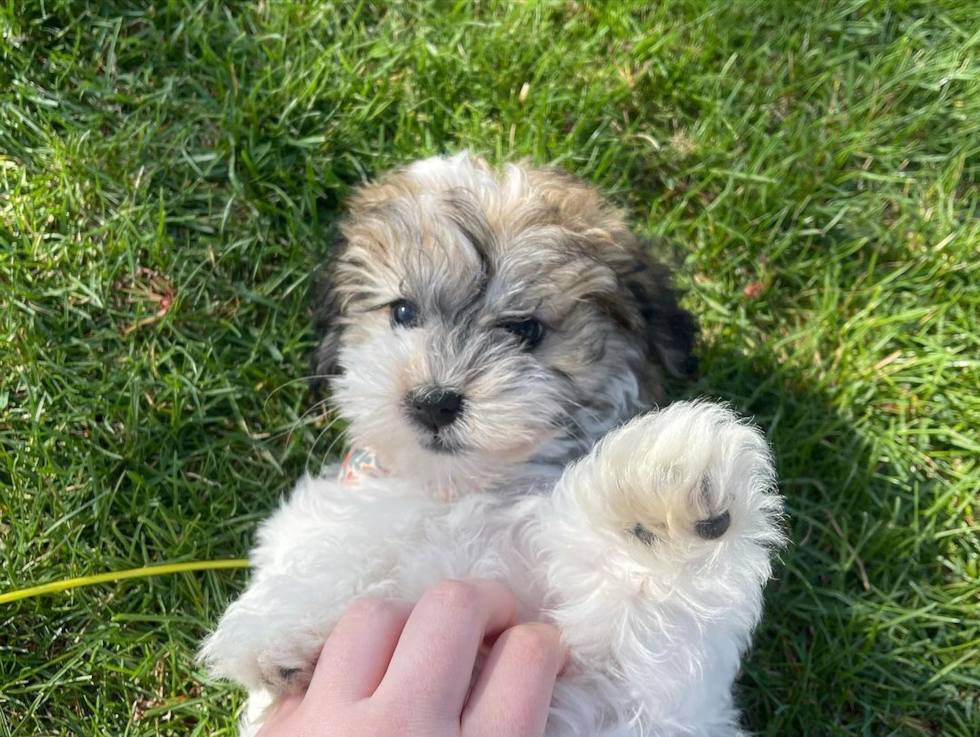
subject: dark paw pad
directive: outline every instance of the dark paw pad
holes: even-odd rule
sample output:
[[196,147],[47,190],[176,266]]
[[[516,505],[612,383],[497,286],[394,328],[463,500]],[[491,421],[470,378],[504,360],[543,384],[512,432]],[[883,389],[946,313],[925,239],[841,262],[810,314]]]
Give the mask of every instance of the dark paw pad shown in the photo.
[[288,682],[301,672],[302,668],[277,667],[277,676],[283,681]]
[[637,523],[630,531],[630,533],[645,545],[652,546],[656,541],[656,537],[654,533],[647,529],[644,525]]
[[695,532],[702,538],[708,540],[713,540],[722,536],[729,529],[731,518],[729,511],[725,511],[721,515],[695,523]]

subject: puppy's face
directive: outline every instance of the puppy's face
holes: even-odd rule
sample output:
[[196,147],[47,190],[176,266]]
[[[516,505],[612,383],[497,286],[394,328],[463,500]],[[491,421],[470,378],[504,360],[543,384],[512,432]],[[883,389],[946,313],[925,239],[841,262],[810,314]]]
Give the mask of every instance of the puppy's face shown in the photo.
[[456,486],[481,486],[513,474],[520,464],[565,462],[583,452],[613,425],[632,415],[659,392],[657,373],[647,360],[656,355],[669,372],[682,377],[697,371],[691,351],[696,328],[691,316],[678,307],[666,270],[645,258],[617,212],[606,205],[594,190],[561,172],[511,166],[499,175],[481,161],[464,155],[424,160],[361,189],[351,201],[349,218],[341,226],[342,242],[317,303],[318,324],[324,337],[314,360],[314,375],[332,377],[333,400],[348,423],[352,443],[372,448],[390,470]]

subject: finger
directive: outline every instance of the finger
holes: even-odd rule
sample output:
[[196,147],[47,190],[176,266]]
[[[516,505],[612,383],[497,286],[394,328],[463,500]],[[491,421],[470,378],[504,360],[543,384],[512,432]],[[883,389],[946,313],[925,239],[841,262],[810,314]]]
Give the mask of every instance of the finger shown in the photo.
[[512,593],[500,583],[485,580],[451,581],[440,583],[423,596],[410,616],[384,679],[377,693],[430,715],[458,719],[470,684],[479,647],[486,637],[494,636],[512,624],[515,616],[515,601]]
[[396,646],[412,611],[412,605],[408,602],[391,599],[364,598],[355,602],[339,621],[323,647],[307,693],[315,702],[330,705],[353,702],[371,696],[383,679]]
[[290,695],[284,698],[269,707],[267,714],[263,721],[262,727],[258,733],[257,737],[260,737],[282,731],[283,726],[302,704],[304,697],[303,693]]
[[461,737],[510,737],[541,736],[544,732],[553,689],[558,674],[565,664],[566,657],[557,629],[552,625],[541,623],[528,623],[509,628],[497,640],[471,693],[461,718]]

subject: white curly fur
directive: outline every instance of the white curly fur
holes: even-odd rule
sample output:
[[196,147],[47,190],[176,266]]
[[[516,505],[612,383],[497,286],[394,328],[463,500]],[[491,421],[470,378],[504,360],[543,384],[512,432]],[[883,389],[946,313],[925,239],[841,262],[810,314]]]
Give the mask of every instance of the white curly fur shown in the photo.
[[[449,502],[422,495],[393,478],[367,478],[356,492],[330,478],[304,478],[278,512],[262,525],[252,561],[256,571],[247,591],[230,608],[201,651],[215,675],[244,683],[259,707],[288,686],[279,669],[309,671],[336,619],[362,594],[414,599],[445,578],[483,577],[504,581],[518,594],[522,620],[547,619],[558,625],[573,661],[556,686],[548,726],[550,735],[713,735],[737,733],[738,717],[730,691],[752,630],[761,615],[763,586],[770,575],[770,552],[779,542],[780,499],[772,491],[772,469],[762,436],[719,404],[677,402],[661,412],[647,414],[610,433],[593,452],[565,470],[551,494],[533,494],[512,502],[493,494],[474,494]],[[694,523],[728,510],[731,527],[718,540],[703,540],[694,533]],[[657,532],[649,546],[629,532],[637,521]],[[635,511],[637,519],[622,517],[621,510]]]

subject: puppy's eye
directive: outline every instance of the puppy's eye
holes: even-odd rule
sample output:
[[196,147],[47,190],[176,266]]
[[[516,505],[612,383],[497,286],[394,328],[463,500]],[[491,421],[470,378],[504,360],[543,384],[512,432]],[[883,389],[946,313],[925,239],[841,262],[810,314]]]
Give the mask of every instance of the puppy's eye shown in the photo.
[[392,324],[410,328],[416,326],[418,322],[417,308],[412,303],[403,299],[394,301],[390,304],[391,314]]
[[501,327],[517,337],[526,348],[531,349],[537,346],[543,340],[545,333],[545,328],[543,324],[537,320],[529,318],[521,320],[511,321],[500,324]]
[[645,545],[650,546],[656,541],[656,536],[642,524],[637,523],[629,532]]

